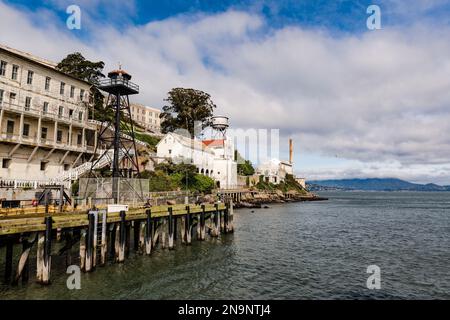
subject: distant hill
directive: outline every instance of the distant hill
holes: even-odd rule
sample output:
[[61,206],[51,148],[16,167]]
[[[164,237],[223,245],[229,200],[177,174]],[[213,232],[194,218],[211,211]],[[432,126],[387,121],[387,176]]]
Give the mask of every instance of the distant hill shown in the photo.
[[368,178],[366,179],[352,179],[330,180],[308,181],[309,189],[312,191],[327,190],[351,190],[374,191],[450,191],[450,186],[441,186],[434,184],[417,184],[394,178]]

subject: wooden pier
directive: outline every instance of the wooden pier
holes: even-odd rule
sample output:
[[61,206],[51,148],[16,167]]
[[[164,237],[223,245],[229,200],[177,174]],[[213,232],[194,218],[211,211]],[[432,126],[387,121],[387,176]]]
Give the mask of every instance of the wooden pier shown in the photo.
[[[143,255],[149,255],[157,248],[173,250],[177,242],[189,246],[195,236],[200,241],[205,241],[208,235],[213,238],[225,233],[233,232],[233,204],[216,203],[218,204],[160,206],[149,208],[140,208],[108,213],[106,209],[95,209],[87,211],[53,212],[48,208],[43,213],[41,208],[33,212],[11,211],[7,213],[0,213],[0,247],[6,247],[4,274],[3,281],[7,284],[17,284],[21,279],[24,284],[30,280],[31,251],[36,249],[36,282],[48,285],[51,281],[51,265],[52,255],[66,255],[66,266],[72,265],[73,248],[78,245],[79,266],[82,271],[90,272],[110,261],[114,263],[123,263],[131,250]],[[56,241],[61,243],[62,248],[57,253],[52,250]],[[20,250],[19,258],[14,269],[14,250]]]

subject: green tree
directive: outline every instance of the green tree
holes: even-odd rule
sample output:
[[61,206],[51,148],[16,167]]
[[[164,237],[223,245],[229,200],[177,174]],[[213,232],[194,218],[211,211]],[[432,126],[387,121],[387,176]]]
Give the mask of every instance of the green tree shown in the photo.
[[255,172],[255,170],[250,160],[245,160],[236,149],[235,151],[235,159],[237,162],[237,168],[238,174],[245,176],[250,176],[254,174]]
[[97,87],[101,79],[105,77],[103,73],[104,63],[103,61],[94,62],[87,60],[79,51],[71,54],[66,57],[57,65],[56,69],[74,77],[92,84],[90,92],[93,108],[91,116],[95,119],[100,120],[107,120],[112,119],[114,114],[113,110],[104,106],[104,96]]
[[202,130],[211,124],[211,118],[216,105],[213,103],[209,94],[199,90],[182,88],[174,88],[168,92],[168,98],[164,99],[169,103],[163,107],[163,111],[160,116],[161,120],[162,120],[161,127],[163,133],[171,132],[177,129],[187,129],[193,136],[195,130],[194,125],[196,121],[202,122]]

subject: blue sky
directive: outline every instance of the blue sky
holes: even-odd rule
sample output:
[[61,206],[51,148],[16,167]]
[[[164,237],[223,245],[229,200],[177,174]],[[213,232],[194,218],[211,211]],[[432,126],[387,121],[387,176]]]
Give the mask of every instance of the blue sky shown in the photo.
[[[72,0],[0,0],[0,42],[55,61],[74,51],[80,51],[91,60],[105,60],[107,69],[116,67],[119,61],[132,73],[142,89],[137,101],[161,108],[166,92],[176,86],[194,87],[209,92],[219,107],[217,112],[229,115],[234,127],[280,129],[281,158],[287,158],[287,143],[289,136],[295,140],[295,160],[297,174],[311,179],[359,177],[397,177],[417,182],[434,182],[450,185],[450,137],[445,133],[450,131],[450,0],[432,0],[326,1],[322,0],[200,1],[176,0],[164,1]],[[82,11],[82,30],[71,30],[65,28],[66,6],[77,3]],[[369,31],[366,26],[367,8],[371,3],[381,7],[382,30]]]

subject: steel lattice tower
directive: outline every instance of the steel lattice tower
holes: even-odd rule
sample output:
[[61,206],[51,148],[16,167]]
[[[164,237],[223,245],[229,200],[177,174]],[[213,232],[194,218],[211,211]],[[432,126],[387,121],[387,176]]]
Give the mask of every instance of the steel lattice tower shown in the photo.
[[[112,178],[112,195],[115,204],[119,202],[119,178],[140,178],[138,159],[138,154],[136,146],[134,127],[130,108],[129,95],[134,95],[139,93],[139,86],[131,82],[131,75],[120,68],[108,73],[108,79],[101,80],[98,87],[99,89],[108,93],[108,97],[106,101],[106,108],[114,110],[114,119],[109,119],[101,123],[99,131],[96,152],[100,151],[101,155],[92,163],[89,175],[89,177],[96,177],[95,168],[105,157],[108,158],[111,164]],[[137,195],[143,200],[142,185],[140,190],[134,190]],[[111,150],[113,150],[112,159],[111,158]],[[130,183],[130,188],[135,189]]]

